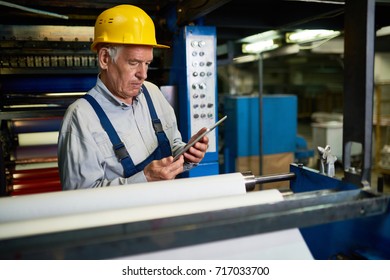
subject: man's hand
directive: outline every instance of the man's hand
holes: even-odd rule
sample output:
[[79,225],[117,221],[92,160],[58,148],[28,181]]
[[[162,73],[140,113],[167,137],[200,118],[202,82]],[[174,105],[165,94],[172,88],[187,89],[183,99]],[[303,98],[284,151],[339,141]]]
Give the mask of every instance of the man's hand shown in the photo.
[[170,180],[175,178],[179,174],[183,172],[183,168],[184,160],[182,155],[178,160],[174,161],[172,156],[158,160],[153,161],[145,167],[144,172],[146,178],[148,182],[155,181],[166,180]]
[[[188,151],[184,153],[185,162],[198,163],[203,159],[208,148],[209,139],[207,136],[203,136],[200,140],[191,147]],[[202,128],[194,135],[193,135],[189,141],[189,143],[195,139],[199,136],[204,132],[206,131],[206,128]]]

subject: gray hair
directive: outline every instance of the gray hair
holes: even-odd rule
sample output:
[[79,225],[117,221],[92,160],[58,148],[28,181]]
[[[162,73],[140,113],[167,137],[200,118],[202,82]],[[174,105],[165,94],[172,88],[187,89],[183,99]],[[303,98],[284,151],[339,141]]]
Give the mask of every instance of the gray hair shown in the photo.
[[114,63],[116,63],[116,59],[117,59],[119,53],[123,47],[123,45],[107,45],[106,47],[108,51],[110,57]]

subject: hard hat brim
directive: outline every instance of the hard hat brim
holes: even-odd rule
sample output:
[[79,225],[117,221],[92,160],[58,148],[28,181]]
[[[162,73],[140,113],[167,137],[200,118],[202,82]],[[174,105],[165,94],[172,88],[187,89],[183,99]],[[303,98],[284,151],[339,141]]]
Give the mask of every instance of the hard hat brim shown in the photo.
[[170,46],[159,44],[156,45],[152,47],[159,48],[170,48]]
[[159,44],[152,45],[144,44],[119,44],[115,43],[95,42],[91,45],[91,47],[90,49],[95,52],[97,51],[97,49],[98,45],[102,44],[107,45],[107,44],[114,45],[141,45],[150,46],[154,48],[162,48],[166,49],[171,47],[170,46]]

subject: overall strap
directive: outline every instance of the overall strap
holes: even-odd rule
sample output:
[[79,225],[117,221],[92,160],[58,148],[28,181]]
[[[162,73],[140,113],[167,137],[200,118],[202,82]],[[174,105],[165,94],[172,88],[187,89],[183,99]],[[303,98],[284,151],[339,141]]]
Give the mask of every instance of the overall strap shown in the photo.
[[152,121],[152,124],[156,135],[158,140],[158,144],[161,150],[161,158],[167,157],[172,155],[172,152],[169,141],[163,129],[162,124],[159,118],[158,117],[152,101],[149,93],[145,86],[146,85],[142,85],[143,92],[147,102]]
[[118,159],[122,165],[124,170],[124,177],[129,177],[137,172],[133,162],[124,144],[119,137],[107,116],[104,111],[95,99],[91,95],[85,94],[87,95],[81,96],[88,101],[94,109],[97,115],[98,116],[103,127],[107,133],[113,145],[114,151]]

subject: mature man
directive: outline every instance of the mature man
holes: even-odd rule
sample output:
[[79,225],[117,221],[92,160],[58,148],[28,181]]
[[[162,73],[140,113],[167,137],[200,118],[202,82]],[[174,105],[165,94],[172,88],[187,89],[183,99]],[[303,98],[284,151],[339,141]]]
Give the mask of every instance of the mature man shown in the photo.
[[185,145],[178,130],[176,117],[172,108],[156,85],[146,81],[148,68],[153,59],[153,48],[169,48],[156,42],[154,22],[141,8],[130,5],[120,5],[101,12],[96,21],[94,39],[91,49],[97,52],[99,71],[96,85],[87,94],[70,105],[65,114],[58,141],[58,161],[62,186],[64,190],[108,186],[142,182],[173,179],[179,174],[196,166],[203,158],[207,149],[209,140],[206,135],[175,162],[173,156]]

